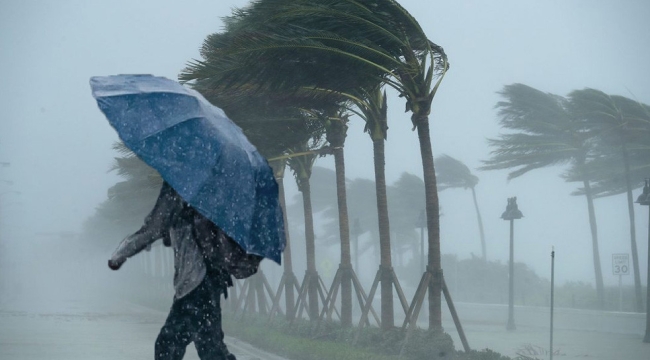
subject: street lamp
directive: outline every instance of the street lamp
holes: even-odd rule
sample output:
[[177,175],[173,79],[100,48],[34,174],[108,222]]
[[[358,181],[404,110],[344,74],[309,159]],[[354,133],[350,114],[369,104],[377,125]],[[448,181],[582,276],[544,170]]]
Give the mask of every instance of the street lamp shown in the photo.
[[[648,270],[646,304],[647,309],[646,314],[646,330],[643,342],[650,343],[650,223],[649,221],[648,244]],[[650,206],[650,179],[646,179],[642,194],[637,198],[636,203],[645,206]],[[650,211],[649,214],[650,217]]]
[[514,321],[514,244],[514,220],[522,218],[523,214],[518,208],[516,201],[516,197],[509,198],[505,212],[501,216],[502,219],[510,221],[510,240],[509,275],[509,310],[508,321],[506,329],[511,331],[516,329]]
[[424,228],[428,226],[427,225],[425,217],[425,212],[423,208],[420,213],[419,217],[415,225],[420,229],[420,272],[424,274]]

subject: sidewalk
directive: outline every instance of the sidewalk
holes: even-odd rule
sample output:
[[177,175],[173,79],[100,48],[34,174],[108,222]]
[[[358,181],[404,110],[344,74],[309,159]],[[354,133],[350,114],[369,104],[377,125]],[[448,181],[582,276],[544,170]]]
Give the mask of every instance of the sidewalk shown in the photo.
[[[106,299],[89,298],[79,299],[76,295],[74,300],[59,298],[42,299],[38,301],[6,301],[0,304],[0,360],[85,360],[154,359],[154,340],[166,317],[166,313],[128,303]],[[236,355],[238,360],[287,360],[255,348],[248,344],[227,336],[226,342],[231,352]],[[189,345],[184,360],[199,360],[194,347]]]
[[[617,316],[604,312],[590,312],[589,316],[585,317],[587,311],[571,309],[559,309],[555,314],[554,337],[554,358],[561,360],[650,360],[650,344],[642,342],[644,332],[639,330],[638,317],[645,317],[640,314],[621,314]],[[517,327],[516,331],[507,331],[505,325],[507,321],[507,305],[468,304],[458,303],[457,308],[470,347],[477,350],[488,348],[510,357],[516,357],[518,353],[534,358],[547,359],[550,345],[550,309],[515,307],[515,322]],[[449,314],[446,311],[443,315],[443,328],[451,335],[457,350],[462,348],[459,336]],[[602,321],[606,323],[595,325]]]

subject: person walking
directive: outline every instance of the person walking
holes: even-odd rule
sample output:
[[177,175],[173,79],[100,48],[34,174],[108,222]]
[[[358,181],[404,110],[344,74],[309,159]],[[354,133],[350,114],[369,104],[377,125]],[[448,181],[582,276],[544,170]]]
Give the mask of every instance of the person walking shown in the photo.
[[232,285],[231,276],[226,265],[223,242],[218,240],[225,235],[218,228],[186,202],[167,182],[163,181],[161,191],[154,207],[139,230],[122,241],[108,261],[108,266],[113,270],[117,270],[130,258],[160,239],[174,250],[174,283],[175,295],[169,314],[157,338],[155,345],[155,360],[182,360],[189,343],[194,342],[200,360],[236,360],[223,341],[224,335],[221,323],[220,297],[223,293],[227,298],[227,287]]

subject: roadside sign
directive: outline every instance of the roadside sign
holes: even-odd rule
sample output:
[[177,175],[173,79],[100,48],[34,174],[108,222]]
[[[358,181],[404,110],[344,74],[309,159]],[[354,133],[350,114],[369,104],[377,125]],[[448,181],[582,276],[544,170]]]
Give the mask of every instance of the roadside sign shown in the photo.
[[612,270],[614,275],[629,275],[629,254],[612,254]]

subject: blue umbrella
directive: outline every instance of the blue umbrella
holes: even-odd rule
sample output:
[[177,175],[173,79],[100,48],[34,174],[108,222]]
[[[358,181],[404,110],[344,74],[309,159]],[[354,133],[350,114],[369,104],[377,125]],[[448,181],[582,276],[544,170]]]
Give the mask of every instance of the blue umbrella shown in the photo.
[[226,117],[222,110],[212,105],[197,92],[169,79],[147,75],[119,75],[106,77],[92,77],[90,81],[92,92],[99,106],[126,146],[145,162],[160,173],[163,178],[191,205],[223,230],[249,253],[259,255],[280,263],[285,244],[284,225],[278,194],[278,187],[271,168],[266,160],[247,139],[239,127]]

